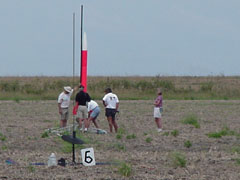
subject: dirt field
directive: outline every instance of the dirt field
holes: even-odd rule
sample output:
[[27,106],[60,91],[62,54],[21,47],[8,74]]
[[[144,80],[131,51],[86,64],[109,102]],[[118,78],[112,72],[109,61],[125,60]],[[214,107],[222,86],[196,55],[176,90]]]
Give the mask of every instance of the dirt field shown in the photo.
[[[81,179],[130,179],[187,180],[236,180],[240,179],[240,165],[238,165],[236,159],[240,158],[240,151],[239,136],[235,135],[224,136],[220,138],[209,138],[206,134],[222,130],[223,127],[227,127],[236,133],[240,134],[240,101],[227,101],[164,101],[163,126],[163,132],[159,133],[156,130],[156,126],[152,115],[153,107],[152,105],[153,101],[120,101],[120,115],[117,122],[124,131],[121,139],[114,134],[99,135],[93,134],[84,134],[87,138],[91,139],[91,143],[83,145],[85,148],[90,147],[94,147],[96,162],[108,162],[117,160],[129,164],[132,172],[128,178],[118,171],[121,166],[113,165],[99,165],[88,167],[81,165],[61,167],[60,166],[49,168],[45,165],[29,165],[32,163],[40,162],[47,163],[48,157],[53,151],[56,155],[57,159],[64,158],[70,163],[72,159],[72,153],[63,153],[62,148],[63,144],[61,138],[51,135],[46,138],[40,138],[46,128],[55,127],[59,124],[59,117],[56,101],[0,101],[0,139],[0,179],[14,179],[18,180],[35,179],[72,179],[76,180]],[[190,114],[195,114],[198,118],[200,124],[200,128],[196,128],[191,125],[182,124],[181,120]],[[178,152],[185,156],[186,162],[186,167],[177,166],[173,159],[174,152]],[[98,121],[101,128],[109,131],[102,104],[98,101],[102,110]],[[76,161],[81,163],[80,149],[76,149]],[[188,148],[183,145],[188,139],[193,145]],[[6,159],[10,159],[17,163],[11,164],[7,164]],[[135,138],[127,139],[127,135],[135,134]],[[173,136],[174,129],[179,132],[179,136]],[[72,118],[71,116],[68,123],[72,123]]]

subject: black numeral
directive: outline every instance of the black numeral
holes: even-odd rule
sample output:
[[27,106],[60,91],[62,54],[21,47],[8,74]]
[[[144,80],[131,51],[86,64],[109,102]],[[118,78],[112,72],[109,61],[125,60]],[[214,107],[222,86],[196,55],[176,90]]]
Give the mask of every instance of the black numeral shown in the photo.
[[87,155],[90,151],[86,151],[85,154],[85,162],[90,164],[93,160],[92,157]]

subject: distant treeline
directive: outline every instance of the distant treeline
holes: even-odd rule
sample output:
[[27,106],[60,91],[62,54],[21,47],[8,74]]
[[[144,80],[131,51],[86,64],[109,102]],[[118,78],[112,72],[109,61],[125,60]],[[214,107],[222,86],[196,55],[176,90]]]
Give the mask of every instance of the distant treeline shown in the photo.
[[[88,93],[95,99],[101,99],[104,94],[104,89],[107,87],[111,87],[113,91],[122,99],[131,100],[150,99],[154,99],[156,95],[156,88],[162,88],[164,99],[180,99],[184,100],[209,99],[240,99],[240,77],[211,76],[203,77],[163,77],[159,76],[153,77],[140,77],[88,77]],[[79,84],[79,80],[68,77],[0,77],[0,100],[7,100],[56,100],[60,92],[62,92],[64,86],[75,86]]]

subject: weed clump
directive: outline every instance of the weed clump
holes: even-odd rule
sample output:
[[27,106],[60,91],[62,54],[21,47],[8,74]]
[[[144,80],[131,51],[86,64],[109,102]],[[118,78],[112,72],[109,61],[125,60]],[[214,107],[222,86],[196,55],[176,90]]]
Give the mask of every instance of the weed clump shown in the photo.
[[177,137],[179,135],[179,131],[177,130],[173,130],[171,133],[172,136]]
[[170,160],[173,166],[173,167],[177,168],[178,167],[186,167],[186,163],[187,163],[186,159],[184,155],[178,152],[172,152],[170,155]]
[[236,146],[232,147],[232,152],[239,154],[240,154],[240,146]]
[[5,151],[3,150],[7,150],[7,146],[3,145],[5,146],[2,146],[2,150]]
[[118,128],[118,130],[117,134],[118,134],[122,135],[126,133],[126,130],[122,127]]
[[44,132],[43,134],[42,132],[41,138],[45,138],[49,137],[49,136],[48,132]]
[[164,131],[163,136],[169,136],[169,132],[165,132]]
[[116,137],[118,139],[122,139],[122,137],[126,132],[124,128],[122,127],[121,126],[118,130]]
[[29,172],[34,173],[36,170],[36,168],[30,165],[28,167]]
[[117,134],[116,137],[118,139],[122,139],[122,135],[121,134]]
[[116,150],[118,150],[125,151],[126,149],[125,145],[120,143],[117,143],[113,145]]
[[136,137],[136,135],[134,134],[130,134],[132,135],[128,135],[127,134],[126,139],[135,139]]
[[223,136],[230,136],[234,135],[238,136],[238,134],[233,131],[231,131],[228,127],[224,127],[223,129],[217,132],[212,132],[207,134],[208,137],[211,138],[221,138]]
[[148,143],[151,143],[152,139],[151,137],[148,137],[144,140]]
[[118,172],[122,175],[126,177],[129,177],[132,173],[132,169],[131,165],[124,162],[122,164],[121,162],[120,168],[119,166]]
[[184,124],[187,124],[192,125],[196,128],[200,128],[200,124],[198,122],[198,117],[196,115],[192,114],[187,116],[182,120],[183,125]]
[[235,158],[236,164],[240,166],[240,159],[238,157],[236,160]]
[[5,137],[0,131],[0,140],[2,141],[6,141],[7,137],[6,139],[6,135]]
[[184,147],[190,148],[192,145],[192,143],[188,140],[184,142]]

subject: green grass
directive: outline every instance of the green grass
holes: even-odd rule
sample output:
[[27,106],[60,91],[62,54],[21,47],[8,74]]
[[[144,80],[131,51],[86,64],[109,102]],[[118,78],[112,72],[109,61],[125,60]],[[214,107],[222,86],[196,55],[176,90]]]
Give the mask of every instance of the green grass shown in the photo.
[[115,147],[113,148],[119,151],[120,150],[121,151],[125,151],[126,149],[125,145],[121,143],[116,143],[112,146]]
[[190,148],[192,145],[192,143],[188,140],[184,142],[184,147]]
[[117,140],[118,139],[122,139],[123,136],[126,132],[125,128],[121,127],[120,128],[119,126],[118,131],[116,135]]
[[[71,153],[72,151],[72,144],[65,141],[62,141],[62,145],[61,150],[63,153]],[[76,144],[75,147],[75,149],[83,149],[84,147],[84,145],[82,145]]]
[[49,136],[48,132],[43,132],[41,136],[41,138],[45,138],[49,137]]
[[240,154],[240,146],[233,146],[232,148],[232,152],[235,153]]
[[170,155],[170,160],[172,164],[172,166],[176,168],[179,167],[186,167],[187,160],[186,159],[185,155],[182,154],[178,152],[172,152]]
[[14,98],[13,96],[13,100],[17,103],[20,103],[20,97],[16,96]]
[[9,148],[5,145],[3,145],[1,149],[4,151],[8,149]]
[[197,115],[193,114],[189,114],[191,115],[187,115],[183,120],[180,121],[184,124],[187,124],[192,125],[196,128],[200,128],[200,124],[199,124]]
[[221,138],[223,136],[221,132],[211,132],[213,133],[209,133],[206,135],[210,138]]
[[[234,85],[230,84],[231,80],[238,80],[238,77],[196,77],[161,77],[163,76],[148,77],[92,77],[90,75],[88,83],[88,91],[94,99],[102,99],[103,94],[102,93],[106,87],[111,87],[121,100],[145,100],[154,99],[156,95],[156,89],[160,87],[163,91],[164,99],[187,100],[199,100],[210,99],[214,100],[221,99],[227,100],[232,99],[240,99],[240,89],[238,84]],[[0,100],[12,100],[18,103],[22,100],[55,100],[57,95],[62,91],[64,86],[69,85],[74,86],[78,84],[77,80],[72,84],[72,77],[10,77],[2,77],[0,83]],[[181,83],[181,87],[177,86]]]
[[36,170],[36,168],[30,165],[26,168],[28,168],[29,172],[34,173]]
[[240,166],[240,158],[236,158],[238,159],[235,159],[236,164]]
[[151,143],[152,142],[152,138],[150,137],[148,137],[144,140],[148,143]]
[[7,139],[5,135],[3,135],[0,131],[0,140],[2,141],[6,141]]
[[222,130],[215,132],[211,132],[206,135],[210,138],[221,138],[223,136],[234,136],[234,135],[238,137],[239,135],[239,134],[231,130],[227,127],[223,127],[225,128],[222,128]]
[[6,136],[3,136],[1,137],[0,138],[1,141],[6,141],[7,137],[6,139]]
[[117,134],[116,137],[118,139],[122,139],[122,134]]
[[127,134],[126,139],[135,139],[136,137],[136,135],[134,134],[130,134],[132,135],[128,135]]
[[[90,144],[94,141],[85,135],[83,134],[76,133],[76,137],[84,141],[84,144],[78,145],[80,144],[75,144],[75,149],[81,149],[85,148],[86,143],[87,144]],[[64,153],[71,153],[72,151],[72,144],[68,142],[62,140],[61,137],[58,137],[58,138],[62,145],[61,150]],[[66,135],[67,135],[71,134],[68,132],[63,133]]]
[[126,131],[123,127],[119,127],[121,128],[118,128],[118,130],[117,134],[123,135],[127,132]]
[[119,165],[121,166],[118,168],[118,172],[123,176],[128,177],[132,174],[132,168],[130,164],[123,162]]
[[172,136],[177,137],[179,135],[179,131],[177,130],[173,130],[171,133]]
[[165,132],[164,131],[163,136],[169,136],[169,132]]

